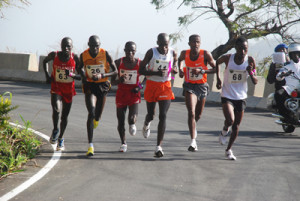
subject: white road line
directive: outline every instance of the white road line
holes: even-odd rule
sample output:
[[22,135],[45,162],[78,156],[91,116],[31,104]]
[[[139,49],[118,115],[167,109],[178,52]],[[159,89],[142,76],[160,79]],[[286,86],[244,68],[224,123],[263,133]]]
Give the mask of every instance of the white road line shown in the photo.
[[[56,151],[56,146],[54,145],[52,145],[52,147],[54,151],[52,157],[48,163],[37,173],[29,179],[11,191],[0,197],[0,201],[6,201],[13,198],[14,197],[31,186],[33,184],[36,182],[48,173],[56,164],[59,160],[61,156],[62,152],[60,151]],[[49,141],[49,137],[46,135],[37,131],[30,129],[32,131],[37,135],[43,138],[48,141]],[[24,128],[23,126],[12,123],[10,123],[11,125]]]

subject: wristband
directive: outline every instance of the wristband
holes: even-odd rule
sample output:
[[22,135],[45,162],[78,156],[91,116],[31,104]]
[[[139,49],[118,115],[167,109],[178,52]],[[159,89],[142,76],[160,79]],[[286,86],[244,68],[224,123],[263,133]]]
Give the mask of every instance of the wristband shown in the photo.
[[252,71],[248,74],[251,75],[255,74],[254,73],[254,71]]
[[139,83],[138,86],[140,89],[143,89],[144,86]]
[[203,74],[205,74],[205,70],[201,69],[200,73]]
[[71,77],[75,76],[75,74],[71,72],[69,72],[69,76]]

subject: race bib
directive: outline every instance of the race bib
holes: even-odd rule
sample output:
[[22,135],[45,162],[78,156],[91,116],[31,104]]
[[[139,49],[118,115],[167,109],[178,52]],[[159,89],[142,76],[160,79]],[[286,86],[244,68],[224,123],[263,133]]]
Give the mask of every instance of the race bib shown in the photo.
[[167,73],[169,69],[169,61],[161,60],[157,60],[154,62],[153,71],[157,72],[158,71],[162,71],[166,74],[163,76],[167,76]]
[[247,74],[246,70],[229,70],[229,75],[228,79],[229,83],[240,83],[245,82],[247,78]]
[[195,74],[193,73],[193,69],[203,69],[199,67],[200,68],[190,67],[186,67],[188,76],[188,79],[192,81],[197,81],[202,79],[203,78],[203,74],[199,73],[200,74]]
[[120,77],[124,75],[125,75],[125,79],[124,84],[136,84],[137,82],[137,70],[127,70],[121,69],[120,72]]
[[97,65],[87,65],[86,68],[87,74],[90,79],[94,76],[93,75],[103,74],[105,73],[104,64],[101,64]]
[[[66,70],[64,70],[56,68],[55,76],[55,80],[56,82],[67,83],[73,82],[73,78],[71,78],[71,77],[67,75]],[[70,72],[73,72],[71,69]]]

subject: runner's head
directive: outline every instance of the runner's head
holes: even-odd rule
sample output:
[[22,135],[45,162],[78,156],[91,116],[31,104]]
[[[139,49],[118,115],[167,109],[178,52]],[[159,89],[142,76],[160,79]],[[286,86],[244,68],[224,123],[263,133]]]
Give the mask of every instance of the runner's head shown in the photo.
[[167,54],[168,52],[169,39],[169,35],[165,33],[160,33],[157,38],[158,51],[162,54]]
[[293,43],[289,45],[288,50],[290,59],[294,61],[296,63],[300,62],[299,61],[300,55],[300,44],[298,43]]
[[66,37],[62,39],[61,44],[61,49],[63,53],[63,54],[68,55],[70,54],[73,47],[73,43],[71,38],[67,37]]
[[200,50],[201,39],[200,35],[196,34],[194,34],[190,36],[189,39],[189,43],[188,43],[190,47],[191,51],[199,52]]
[[242,59],[247,55],[248,49],[248,42],[246,38],[242,37],[238,37],[235,43],[236,55],[239,56],[237,57]]
[[134,56],[136,51],[136,44],[132,41],[128,41],[125,45],[124,51],[125,51],[126,58],[132,61],[134,60]]
[[88,43],[89,48],[89,52],[92,56],[96,56],[99,52],[100,44],[101,44],[100,42],[100,38],[98,36],[94,35],[90,36]]

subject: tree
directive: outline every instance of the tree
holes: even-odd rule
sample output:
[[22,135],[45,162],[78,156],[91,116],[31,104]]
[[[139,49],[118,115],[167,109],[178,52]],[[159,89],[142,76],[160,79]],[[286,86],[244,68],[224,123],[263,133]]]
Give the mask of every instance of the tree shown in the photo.
[[16,2],[21,3],[23,5],[28,5],[31,3],[27,0],[0,0],[0,18],[4,18],[3,9],[9,7],[17,7],[22,8],[15,3]]
[[[248,39],[252,39],[256,38],[265,37],[272,34],[279,35],[284,41],[295,42],[300,41],[300,37],[293,33],[293,29],[300,21],[300,0],[180,0],[179,3],[178,9],[183,6],[187,6],[192,8],[192,12],[178,18],[178,23],[182,28],[186,28],[192,23],[197,22],[195,21],[205,15],[209,18],[217,17],[222,22],[228,31],[228,38],[227,42],[216,47],[212,52],[214,59],[216,59],[223,54],[227,53],[231,49],[233,48],[236,40],[239,36],[243,36]],[[155,5],[157,10],[159,10],[169,5],[179,1],[173,0],[152,0],[151,4]],[[183,29],[171,35],[171,39],[176,43],[176,39],[180,39],[181,33]]]

